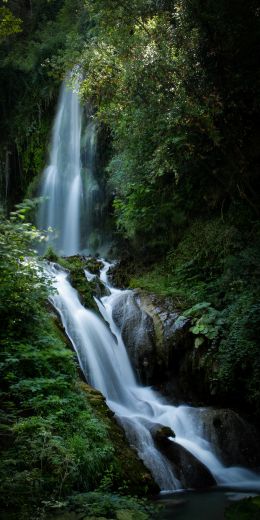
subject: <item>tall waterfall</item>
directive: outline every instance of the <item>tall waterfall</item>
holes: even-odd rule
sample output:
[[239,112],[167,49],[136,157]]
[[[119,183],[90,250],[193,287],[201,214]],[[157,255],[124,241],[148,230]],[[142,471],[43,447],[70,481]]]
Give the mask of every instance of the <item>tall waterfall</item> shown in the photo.
[[80,220],[82,204],[82,189],[81,170],[80,149],[81,121],[82,115],[79,101],[77,93],[67,87],[64,81],[61,91],[53,130],[49,163],[43,173],[43,180],[40,194],[43,198],[38,217],[38,228],[47,230],[52,227],[53,232],[49,234],[49,243],[54,247],[56,251],[65,255],[71,255],[77,253],[80,249]]
[[63,82],[61,89],[52,135],[49,162],[43,172],[41,185],[39,194],[42,198],[37,221],[39,229],[48,230],[48,243],[58,253],[65,256],[73,255],[79,252],[95,253],[100,252],[102,246],[105,241],[103,235],[103,226],[105,221],[106,195],[98,178],[96,163],[97,139],[97,129],[96,124],[89,108],[84,112],[81,106],[78,94]]
[[150,470],[162,490],[173,490],[181,488],[181,484],[176,477],[169,461],[156,447],[151,434],[152,428],[159,424],[170,427],[176,434],[175,442],[186,449],[208,468],[218,485],[247,489],[260,489],[259,475],[240,467],[225,467],[214,452],[214,448],[202,432],[200,414],[200,410],[189,406],[173,406],[165,402],[159,394],[148,387],[143,387],[137,382],[120,333],[113,320],[112,315],[113,306],[122,291],[112,288],[108,283],[106,273],[109,267],[108,263],[104,262],[104,268],[101,275],[101,279],[109,289],[111,294],[98,301],[99,309],[105,321],[101,320],[97,315],[82,306],[76,290],[72,288],[68,279],[68,274],[54,265],[50,266],[49,270],[54,278],[54,284],[58,292],[51,297],[53,304],[59,313],[66,332],[75,348],[83,372],[88,382],[103,393],[109,406],[115,413],[118,419],[124,428],[130,441],[137,449],[139,455]]

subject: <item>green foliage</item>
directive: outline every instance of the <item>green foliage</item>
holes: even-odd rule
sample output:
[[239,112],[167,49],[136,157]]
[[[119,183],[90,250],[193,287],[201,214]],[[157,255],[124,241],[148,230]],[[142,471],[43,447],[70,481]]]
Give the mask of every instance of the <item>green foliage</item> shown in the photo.
[[233,293],[234,301],[227,308],[224,313],[227,323],[225,335],[220,343],[218,351],[218,356],[219,366],[218,377],[220,388],[220,392],[226,393],[230,393],[235,402],[246,403],[250,403],[253,415],[258,416],[260,412],[259,404],[260,394],[259,388],[260,374],[260,362],[259,341],[258,343],[260,329],[259,308],[259,290],[252,291],[247,290],[238,296]]
[[[52,289],[31,246],[32,241],[41,238],[34,227],[25,222],[27,212],[33,204],[28,201],[19,205],[19,211],[13,213],[10,220],[1,219],[0,230],[1,255],[0,260],[0,286],[1,302],[0,309],[1,331],[0,370],[1,376],[0,447],[0,509],[2,514],[12,518],[36,518],[39,512],[41,518],[48,518],[48,507],[75,493],[85,492],[98,488],[102,493],[117,490],[124,493],[134,490],[142,495],[153,486],[151,478],[127,444],[122,431],[110,416],[102,395],[78,379],[75,355],[68,346],[57,319],[46,305],[46,300]],[[107,496],[110,511],[132,509],[140,518],[145,519],[141,514],[142,508],[134,501]],[[79,257],[62,260],[78,281],[78,270],[82,271],[81,283],[85,282],[90,295],[90,290],[84,275],[84,265]],[[87,513],[108,508],[99,498],[99,504],[89,495],[88,506],[84,506]],[[92,267],[97,268],[98,262],[92,262]],[[54,253],[49,251],[53,261]]]
[[[192,316],[192,326],[189,330],[194,334],[200,336],[204,336],[209,339],[212,340],[217,338],[220,330],[224,323],[224,320],[221,312],[211,307],[207,303],[206,311],[201,316],[199,310],[205,309],[205,302],[201,303],[196,305],[196,311],[193,306],[193,308],[187,310],[184,314],[187,316]],[[202,343],[202,338],[196,338],[195,342],[195,346],[200,346]]]
[[0,220],[0,240],[1,260],[0,283],[0,309],[2,326],[0,336],[3,337],[7,334],[17,338],[21,333],[21,336],[32,327],[31,316],[34,310],[39,308],[46,298],[47,294],[46,287],[43,277],[40,276],[41,269],[36,260],[31,245],[33,241],[40,237],[37,229],[24,221],[27,209],[24,206],[19,212],[13,213],[10,220]]
[[[137,0],[129,6],[125,3],[100,0],[93,2],[86,0],[86,5],[93,25],[81,61],[85,70],[85,78],[82,84],[82,94],[97,103],[97,116],[110,126],[113,140],[113,153],[108,169],[110,181],[115,193],[114,204],[119,230],[132,240],[135,247],[141,247],[145,238],[150,251],[158,250],[162,254],[180,239],[181,232],[196,215],[208,216],[212,211],[223,215],[229,208],[231,201],[240,200],[246,202],[252,214],[259,215],[259,208],[254,186],[257,181],[258,155],[254,143],[258,135],[254,122],[257,118],[258,86],[260,79],[255,58],[249,59],[245,49],[255,56],[255,44],[259,41],[260,25],[255,0],[246,5],[240,0],[233,10],[231,2],[221,1],[217,8],[213,0],[203,4],[199,1],[157,2]],[[252,32],[246,40],[246,27]]]
[[149,504],[148,501],[128,496],[124,497],[116,494],[110,494],[106,492],[90,492],[92,493],[76,494],[68,498],[67,502],[46,503],[47,508],[49,508],[49,514],[53,508],[54,512],[62,517],[62,512],[71,511],[76,511],[79,516],[86,518],[108,518],[120,520],[145,520],[149,518],[155,518],[156,508],[155,506]]
[[0,41],[7,38],[8,36],[13,35],[22,31],[22,20],[19,18],[15,17],[11,11],[11,10],[6,7],[0,7]]
[[[121,519],[124,519],[123,512],[125,512],[125,518],[143,520],[150,518],[149,514],[153,513],[154,509],[147,501],[138,500],[132,497],[123,497],[119,495],[112,495],[105,493],[96,492],[94,493],[89,493],[85,495],[77,496],[71,498],[71,502],[81,507],[88,516],[95,516],[93,517],[103,516],[106,518],[120,518],[117,512],[122,511]],[[130,511],[130,516],[126,513]]]

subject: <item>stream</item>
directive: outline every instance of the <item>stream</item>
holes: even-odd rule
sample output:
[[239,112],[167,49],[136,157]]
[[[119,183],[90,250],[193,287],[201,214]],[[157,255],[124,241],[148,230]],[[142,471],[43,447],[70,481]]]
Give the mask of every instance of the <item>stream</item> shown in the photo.
[[[57,293],[51,296],[51,301],[59,314],[66,332],[74,347],[82,370],[88,382],[105,396],[108,405],[114,412],[119,422],[125,430],[129,442],[137,449],[139,456],[150,470],[161,491],[170,491],[182,489],[182,485],[176,476],[169,461],[156,446],[151,433],[159,424],[170,428],[175,432],[175,438],[170,437],[171,442],[179,445],[186,449],[207,468],[213,477],[218,487],[225,487],[242,490],[260,491],[259,475],[242,467],[226,467],[217,456],[211,443],[202,434],[201,421],[199,409],[185,405],[173,406],[151,388],[138,384],[120,333],[112,318],[112,311],[117,299],[123,292],[110,286],[107,275],[111,264],[103,260],[103,266],[100,277],[110,294],[96,301],[103,319],[82,305],[76,290],[70,285],[68,273],[55,264],[50,264],[49,271],[52,276]],[[91,274],[86,271],[86,277],[90,278]]]

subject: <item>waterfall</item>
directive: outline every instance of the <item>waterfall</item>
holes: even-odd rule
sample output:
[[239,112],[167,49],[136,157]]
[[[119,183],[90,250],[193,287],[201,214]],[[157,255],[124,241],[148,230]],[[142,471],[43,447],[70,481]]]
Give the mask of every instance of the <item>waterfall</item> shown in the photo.
[[106,207],[108,203],[105,190],[100,180],[100,172],[97,167],[97,125],[90,107],[88,105],[82,109],[77,91],[66,85],[66,80],[62,85],[52,135],[49,160],[47,167],[43,171],[39,195],[42,199],[38,213],[37,222],[38,228],[48,232],[48,242],[59,255],[69,256],[80,252],[90,254],[105,253],[110,245],[108,233],[104,237],[104,231],[107,215]]
[[161,490],[174,490],[183,487],[176,477],[168,460],[156,447],[151,434],[152,428],[158,424],[170,427],[176,434],[174,442],[185,448],[209,469],[218,485],[247,489],[260,489],[259,476],[249,470],[238,467],[225,467],[214,452],[214,448],[203,435],[200,428],[200,409],[187,406],[173,406],[165,402],[160,395],[149,387],[144,387],[138,384],[126,351],[121,335],[112,318],[113,305],[118,296],[122,291],[112,288],[108,283],[106,273],[109,267],[109,263],[105,262],[101,277],[111,294],[102,298],[97,302],[104,321],[91,311],[84,308],[80,302],[77,292],[73,289],[68,280],[68,274],[53,264],[49,267],[57,292],[51,296],[51,301],[60,315],[64,327],[77,353],[80,365],[89,383],[97,389],[101,391],[106,398],[108,406],[114,411],[119,421],[123,426],[130,441],[137,449],[139,455],[153,475]]
[[80,220],[82,201],[82,189],[81,170],[80,151],[81,119],[82,115],[79,101],[77,93],[66,86],[64,81],[61,90],[57,112],[53,129],[49,162],[43,173],[43,179],[40,194],[43,198],[38,217],[38,228],[47,230],[50,228],[54,231],[49,233],[49,242],[54,248],[58,252],[64,255],[71,255],[77,253],[80,249]]

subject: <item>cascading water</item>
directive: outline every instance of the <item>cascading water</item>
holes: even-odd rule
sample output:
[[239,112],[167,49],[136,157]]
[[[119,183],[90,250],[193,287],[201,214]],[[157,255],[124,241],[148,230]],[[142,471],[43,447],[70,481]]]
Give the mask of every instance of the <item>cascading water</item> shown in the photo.
[[43,180],[40,194],[43,198],[38,217],[38,228],[47,230],[52,227],[53,232],[49,234],[49,243],[54,247],[56,251],[65,255],[71,255],[77,253],[80,249],[80,218],[82,202],[82,189],[81,170],[80,151],[81,119],[82,115],[77,93],[67,87],[65,81],[62,86],[56,117],[53,130],[49,164],[43,172]]
[[100,175],[96,165],[97,147],[97,126],[90,107],[81,108],[78,92],[69,87],[64,80],[61,90],[53,129],[49,162],[43,173],[39,196],[43,197],[38,214],[38,229],[48,230],[48,242],[58,254],[68,256],[80,252],[95,254],[106,251],[106,247],[109,246],[109,238],[103,236],[103,226],[106,219],[106,209],[109,201],[99,179]]
[[206,466],[214,477],[218,485],[260,490],[259,476],[247,469],[236,467],[225,467],[214,453],[214,448],[202,435],[200,429],[200,409],[184,406],[173,406],[166,404],[160,396],[149,387],[143,387],[137,383],[120,334],[112,318],[112,310],[117,298],[123,292],[109,287],[106,274],[110,264],[104,262],[101,278],[112,294],[97,301],[101,313],[108,326],[96,315],[82,306],[76,291],[72,288],[68,280],[68,274],[54,265],[49,268],[54,278],[57,293],[51,297],[52,302],[59,313],[66,331],[73,344],[78,356],[81,367],[87,379],[92,385],[103,393],[109,406],[115,413],[118,419],[123,426],[129,439],[136,447],[140,456],[153,475],[162,490],[173,490],[183,487],[175,476],[169,462],[156,447],[150,432],[153,426],[160,424],[170,427],[176,434],[175,442],[184,447]]

